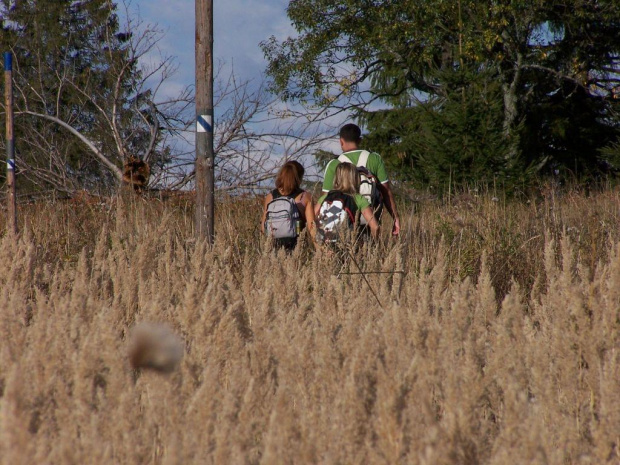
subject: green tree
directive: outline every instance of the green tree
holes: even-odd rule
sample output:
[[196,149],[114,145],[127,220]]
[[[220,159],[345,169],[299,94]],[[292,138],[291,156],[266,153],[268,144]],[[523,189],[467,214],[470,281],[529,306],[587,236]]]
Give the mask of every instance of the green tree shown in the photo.
[[525,175],[540,170],[569,171],[578,175],[597,171],[599,162],[609,151],[601,151],[618,139],[618,108],[620,33],[620,3],[613,1],[561,1],[517,0],[509,2],[382,0],[292,0],[286,12],[299,34],[280,43],[273,38],[261,44],[269,62],[268,72],[273,80],[273,89],[285,98],[353,111],[368,131],[367,140],[379,145],[392,166],[407,167],[406,176],[430,183],[432,178],[454,176],[454,166],[464,182],[502,178],[508,182],[522,182]]
[[493,99],[488,97],[499,93],[498,85],[487,81],[485,90],[471,84],[465,88],[457,89],[442,98],[432,97],[414,106],[361,113],[361,119],[369,131],[364,143],[383,155],[390,170],[399,174],[401,180],[412,181],[418,186],[427,185],[438,187],[440,191],[455,185],[489,184],[500,177],[518,182],[528,170],[522,163],[508,164],[505,159],[509,147],[502,133],[502,109],[497,98]]

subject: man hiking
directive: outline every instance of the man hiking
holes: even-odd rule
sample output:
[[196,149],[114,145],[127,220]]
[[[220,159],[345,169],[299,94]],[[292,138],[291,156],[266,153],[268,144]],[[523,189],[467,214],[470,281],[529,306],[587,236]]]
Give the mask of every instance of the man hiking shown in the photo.
[[[393,218],[392,236],[398,236],[400,232],[400,223],[390,183],[388,179],[383,161],[379,154],[360,149],[359,146],[361,139],[361,130],[357,125],[350,123],[342,127],[339,134],[341,147],[344,153],[336,159],[331,160],[326,167],[322,189],[323,193],[327,193],[333,189],[333,184],[336,167],[342,162],[348,162],[356,165],[362,174],[362,178],[366,178],[364,174],[365,170],[369,172],[367,177],[369,183],[376,183],[376,186],[381,195],[381,202]],[[378,221],[380,220],[381,205],[373,205],[373,200],[369,199]]]

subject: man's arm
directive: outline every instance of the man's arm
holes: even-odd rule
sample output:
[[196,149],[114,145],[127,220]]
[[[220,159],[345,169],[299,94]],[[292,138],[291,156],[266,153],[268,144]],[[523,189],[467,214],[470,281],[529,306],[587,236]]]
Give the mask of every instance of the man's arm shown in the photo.
[[378,184],[380,190],[388,213],[392,216],[393,220],[392,235],[394,236],[398,236],[400,232],[400,223],[393,194],[391,188],[390,182],[386,180],[386,182]]

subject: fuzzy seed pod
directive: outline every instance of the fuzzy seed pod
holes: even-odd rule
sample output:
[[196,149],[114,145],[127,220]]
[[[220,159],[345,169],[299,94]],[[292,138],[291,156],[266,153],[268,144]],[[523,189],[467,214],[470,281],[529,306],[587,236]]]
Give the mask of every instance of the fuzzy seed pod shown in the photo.
[[128,354],[130,363],[133,369],[150,369],[164,373],[168,373],[174,370],[178,365],[183,356],[184,350],[183,342],[169,327],[161,324],[144,322],[136,325],[132,330],[130,336]]

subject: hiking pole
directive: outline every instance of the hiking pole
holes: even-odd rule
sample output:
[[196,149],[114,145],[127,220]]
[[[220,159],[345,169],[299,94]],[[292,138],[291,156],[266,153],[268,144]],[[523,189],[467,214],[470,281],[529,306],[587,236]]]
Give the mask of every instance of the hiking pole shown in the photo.
[[[339,272],[336,277],[340,277],[342,275],[347,275],[380,274],[397,274],[406,275],[406,271],[400,270],[397,270],[393,271],[375,271],[353,272]],[[398,295],[400,299],[400,292],[402,288],[402,282],[401,280],[401,284],[399,287],[399,291]]]
[[360,272],[340,272],[339,271],[338,276],[343,275],[357,275],[362,274],[360,275],[369,274],[405,274],[405,271],[362,271]]
[[351,249],[347,249],[347,251],[352,260],[358,269],[364,280],[368,286],[379,305],[382,310],[385,310],[380,301],[374,290],[370,284],[367,278],[365,273],[358,264],[350,250]]

